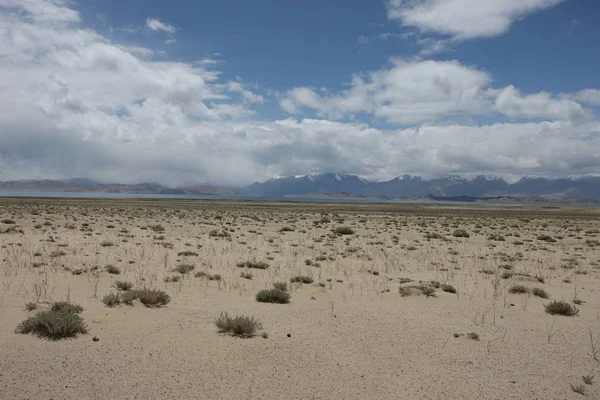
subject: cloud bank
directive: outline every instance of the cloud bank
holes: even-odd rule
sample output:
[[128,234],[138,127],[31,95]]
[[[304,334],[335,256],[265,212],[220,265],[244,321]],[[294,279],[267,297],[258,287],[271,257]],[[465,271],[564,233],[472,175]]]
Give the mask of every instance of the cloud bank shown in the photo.
[[[153,181],[173,186],[207,182],[239,185],[279,176],[331,171],[358,174],[371,179],[387,179],[406,173],[429,177],[441,174],[491,174],[512,177],[524,175],[568,176],[596,173],[600,164],[600,125],[595,114],[600,103],[599,89],[589,88],[573,93],[524,93],[515,86],[496,87],[491,73],[458,60],[392,59],[386,67],[349,76],[345,90],[335,91],[304,87],[291,88],[277,94],[246,83],[243,79],[223,80],[217,62],[187,62],[160,57],[155,49],[114,42],[86,26],[70,2],[58,0],[0,0],[0,180],[31,178],[66,178],[79,176],[126,183]],[[446,9],[437,3],[466,5],[457,0],[448,2],[390,2],[390,17],[424,30],[435,30],[461,39],[500,33],[519,17],[559,2],[551,1],[489,2],[496,28],[446,26],[431,17]],[[271,103],[286,115],[280,119],[264,120],[256,108]],[[171,34],[174,27],[149,18],[147,28]]]

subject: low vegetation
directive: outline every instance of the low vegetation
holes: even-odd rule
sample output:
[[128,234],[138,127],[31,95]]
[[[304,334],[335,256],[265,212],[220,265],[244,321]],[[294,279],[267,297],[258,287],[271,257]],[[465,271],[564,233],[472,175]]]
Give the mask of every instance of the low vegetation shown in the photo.
[[242,316],[231,317],[225,312],[220,315],[215,322],[215,324],[219,330],[220,333],[228,334],[235,336],[246,338],[250,338],[255,336],[257,332],[263,328],[262,323],[253,317]]

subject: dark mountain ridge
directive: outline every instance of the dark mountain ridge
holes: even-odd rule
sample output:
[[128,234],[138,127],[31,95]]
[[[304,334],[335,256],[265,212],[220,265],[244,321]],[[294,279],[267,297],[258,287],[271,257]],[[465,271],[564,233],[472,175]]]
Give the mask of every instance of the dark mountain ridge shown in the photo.
[[462,196],[471,197],[519,197],[536,196],[552,199],[583,199],[600,200],[600,177],[590,176],[575,178],[556,178],[524,177],[511,185],[502,178],[483,176],[479,176],[469,179],[458,176],[450,176],[426,179],[417,176],[405,175],[386,181],[379,182],[367,180],[355,175],[335,173],[321,173],[308,175],[273,178],[263,182],[256,182],[244,187],[233,187],[208,184],[192,185],[181,187],[168,187],[154,183],[125,184],[113,183],[104,183],[84,178],[79,178],[60,180],[24,180],[0,182],[0,191],[81,192],[114,193],[164,194],[219,195],[255,197],[281,197],[295,195],[320,194],[345,194],[364,197],[389,197],[422,198],[429,196],[450,197]]

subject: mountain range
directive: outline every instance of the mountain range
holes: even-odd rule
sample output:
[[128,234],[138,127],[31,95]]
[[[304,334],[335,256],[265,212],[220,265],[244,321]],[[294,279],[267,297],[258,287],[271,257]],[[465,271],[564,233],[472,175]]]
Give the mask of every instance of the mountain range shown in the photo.
[[420,198],[429,196],[442,197],[529,197],[534,196],[550,199],[581,199],[600,200],[600,177],[589,176],[585,177],[556,179],[533,177],[524,177],[514,183],[508,183],[503,178],[480,176],[469,179],[458,176],[449,176],[430,179],[407,175],[380,182],[367,180],[355,175],[332,173],[322,173],[270,179],[264,182],[257,182],[241,187],[205,184],[171,188],[155,183],[124,184],[114,183],[105,183],[83,178],[60,180],[23,180],[0,182],[0,191],[76,192],[158,194],[219,195],[251,197],[288,197],[313,195],[317,197],[375,197]]

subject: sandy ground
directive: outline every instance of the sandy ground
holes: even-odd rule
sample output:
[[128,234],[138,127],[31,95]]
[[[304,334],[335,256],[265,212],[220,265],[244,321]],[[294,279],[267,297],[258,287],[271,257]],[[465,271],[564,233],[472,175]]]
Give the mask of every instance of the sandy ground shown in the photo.
[[[348,399],[552,399],[600,398],[600,375],[588,386],[581,377],[599,375],[600,339],[600,214],[595,209],[326,204],[196,201],[68,200],[0,199],[0,213],[0,227],[0,399],[229,399],[233,398]],[[70,340],[50,341],[15,333],[15,326],[38,311],[25,311],[25,303],[34,302],[44,311],[55,300],[81,304],[90,333]],[[108,309],[100,299],[114,291],[114,280],[128,280],[138,287],[154,287],[166,291],[173,299],[165,308],[149,309],[138,303]],[[214,321],[223,312],[253,316],[260,320],[269,336],[244,339],[218,334]],[[260,290],[297,275],[309,275],[315,283],[291,285],[291,304],[283,305],[258,303],[254,296]],[[418,295],[402,297],[398,288],[433,280],[456,287],[456,295],[438,289],[433,297]],[[553,300],[577,301],[580,314],[574,317],[552,316],[543,307]],[[530,294],[509,294],[515,283],[547,290],[550,301]],[[250,260],[268,262],[266,270],[238,268],[237,263]],[[181,263],[195,264],[195,271],[184,276],[171,270]],[[339,236],[331,232],[340,225],[353,228],[355,234]],[[194,277],[198,271],[222,275],[220,281]],[[110,263],[122,269],[120,275],[109,274],[104,267]],[[457,228],[468,231],[470,238],[452,237]],[[229,238],[210,236],[210,231],[228,232]],[[543,234],[553,237],[556,243],[536,239]],[[515,275],[502,279],[508,264]],[[164,282],[170,276],[182,276],[180,282]],[[585,395],[574,392],[571,386],[583,386]],[[253,273],[251,281],[240,276],[241,271]],[[505,241],[491,240],[489,235],[501,235]],[[413,283],[400,283],[400,278],[411,278]],[[184,250],[198,255],[177,256]],[[434,232],[444,237],[427,239]],[[480,340],[467,337],[473,331]],[[151,229],[160,224],[165,231]]]

